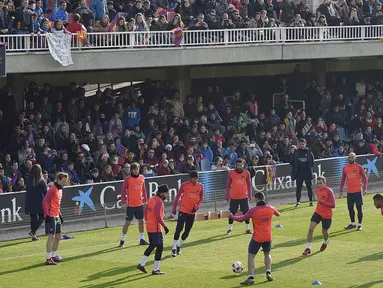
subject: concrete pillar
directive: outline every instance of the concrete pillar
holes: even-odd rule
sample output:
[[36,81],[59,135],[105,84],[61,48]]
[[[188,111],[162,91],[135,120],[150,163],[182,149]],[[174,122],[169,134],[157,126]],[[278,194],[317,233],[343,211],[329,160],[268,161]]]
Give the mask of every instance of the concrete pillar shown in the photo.
[[15,99],[17,111],[24,109],[24,90],[25,86],[24,79],[24,74],[10,74],[8,75],[7,76],[7,83],[11,86]]
[[191,92],[191,82],[190,67],[170,67],[168,71],[168,81],[174,83],[176,88],[179,90],[182,103],[186,103],[187,94],[188,96]]
[[325,86],[326,84],[326,61],[322,60],[312,60],[311,63],[311,68],[312,74],[319,86]]

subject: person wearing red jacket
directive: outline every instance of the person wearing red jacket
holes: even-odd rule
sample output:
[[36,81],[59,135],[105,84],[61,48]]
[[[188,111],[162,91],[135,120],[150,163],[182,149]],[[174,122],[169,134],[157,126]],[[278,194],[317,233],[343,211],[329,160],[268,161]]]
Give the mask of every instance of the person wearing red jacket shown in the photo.
[[70,23],[66,28],[67,31],[73,34],[77,34],[77,33],[82,31],[85,32],[87,31],[84,25],[80,23],[81,18],[79,14],[74,14],[73,18],[73,22]]
[[379,151],[378,147],[379,141],[376,139],[374,139],[372,143],[369,145],[369,149],[371,153],[372,153],[376,156],[381,157],[383,154]]

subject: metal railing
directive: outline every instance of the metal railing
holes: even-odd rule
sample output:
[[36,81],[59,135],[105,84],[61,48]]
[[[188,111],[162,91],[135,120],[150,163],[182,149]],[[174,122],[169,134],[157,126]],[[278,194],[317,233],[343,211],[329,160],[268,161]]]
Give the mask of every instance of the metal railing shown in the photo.
[[[380,40],[383,39],[383,25],[377,25],[375,26],[348,26],[326,27],[288,27],[216,30],[187,30],[182,32],[182,36],[178,40],[178,44],[175,45],[174,31],[123,32],[88,33],[87,38],[89,45],[85,47],[78,41],[77,37],[74,33],[72,40],[72,50],[106,49],[110,48],[115,49],[124,48],[124,49],[147,48],[174,48],[194,46],[216,46],[238,44],[248,44],[297,43],[305,43],[326,42]],[[8,43],[6,51],[11,52],[48,51],[48,46],[45,34],[17,34],[13,35],[4,35],[0,37],[0,41]]]

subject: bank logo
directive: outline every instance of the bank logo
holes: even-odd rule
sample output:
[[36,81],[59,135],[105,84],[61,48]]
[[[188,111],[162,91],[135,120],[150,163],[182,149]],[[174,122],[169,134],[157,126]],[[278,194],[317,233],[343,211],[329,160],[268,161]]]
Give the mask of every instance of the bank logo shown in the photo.
[[367,164],[364,164],[363,167],[367,172],[367,176],[368,178],[371,172],[372,172],[378,177],[380,177],[379,174],[378,170],[376,166],[376,162],[378,158],[379,157],[375,157],[372,161],[368,159],[367,160]]
[[94,211],[96,211],[94,204],[91,198],[90,197],[91,194],[93,189],[93,186],[86,191],[79,190],[79,196],[76,196],[71,199],[74,201],[76,201],[76,206],[78,206],[79,207],[75,209],[75,214],[81,215],[82,212],[84,208],[85,204],[91,209]]

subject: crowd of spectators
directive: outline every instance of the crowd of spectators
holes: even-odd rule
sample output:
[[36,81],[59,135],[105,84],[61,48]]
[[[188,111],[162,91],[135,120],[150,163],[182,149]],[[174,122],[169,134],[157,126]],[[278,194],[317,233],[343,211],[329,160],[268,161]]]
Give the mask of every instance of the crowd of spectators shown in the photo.
[[[282,79],[280,90],[282,98],[270,111],[261,110],[256,95],[237,92],[229,96],[217,86],[207,88],[203,95],[187,96],[186,103],[182,103],[179,93],[172,84],[147,81],[139,88],[128,87],[115,92],[108,88],[103,91],[98,90],[94,96],[85,98],[85,89],[73,83],[68,88],[56,89],[47,84],[40,88],[33,82],[25,93],[26,108],[18,112],[10,85],[5,87],[1,95],[0,112],[1,142],[0,192],[24,190],[24,180],[35,163],[41,164],[48,182],[58,170],[69,174],[71,184],[105,182],[125,178],[129,173],[131,162],[141,163],[141,171],[146,177],[186,173],[195,169],[200,171],[229,169],[234,167],[237,159],[242,158],[246,161],[248,169],[254,173],[254,167],[265,164],[288,163],[299,139],[304,137],[316,158],[344,156],[352,151],[358,154],[374,153],[381,156],[383,133],[383,82],[365,84],[362,80],[355,82],[335,78],[325,87],[319,87],[314,79],[302,84],[298,65],[291,77]],[[289,93],[307,103],[305,110],[297,103],[294,108],[289,101]]]
[[306,0],[295,1],[291,0],[230,0],[151,0],[113,0],[93,0],[89,3],[85,0],[52,0],[51,3],[46,0],[0,0],[0,34],[19,34],[42,33],[49,31],[55,26],[49,23],[60,21],[66,26],[73,21],[75,25],[70,26],[70,32],[75,33],[82,30],[90,32],[123,31],[161,31],[172,30],[177,28],[194,30],[248,28],[256,28],[285,26],[296,27],[313,26],[366,25],[383,24],[383,15],[382,4],[377,0],[340,0],[336,1],[324,0],[314,12]]

